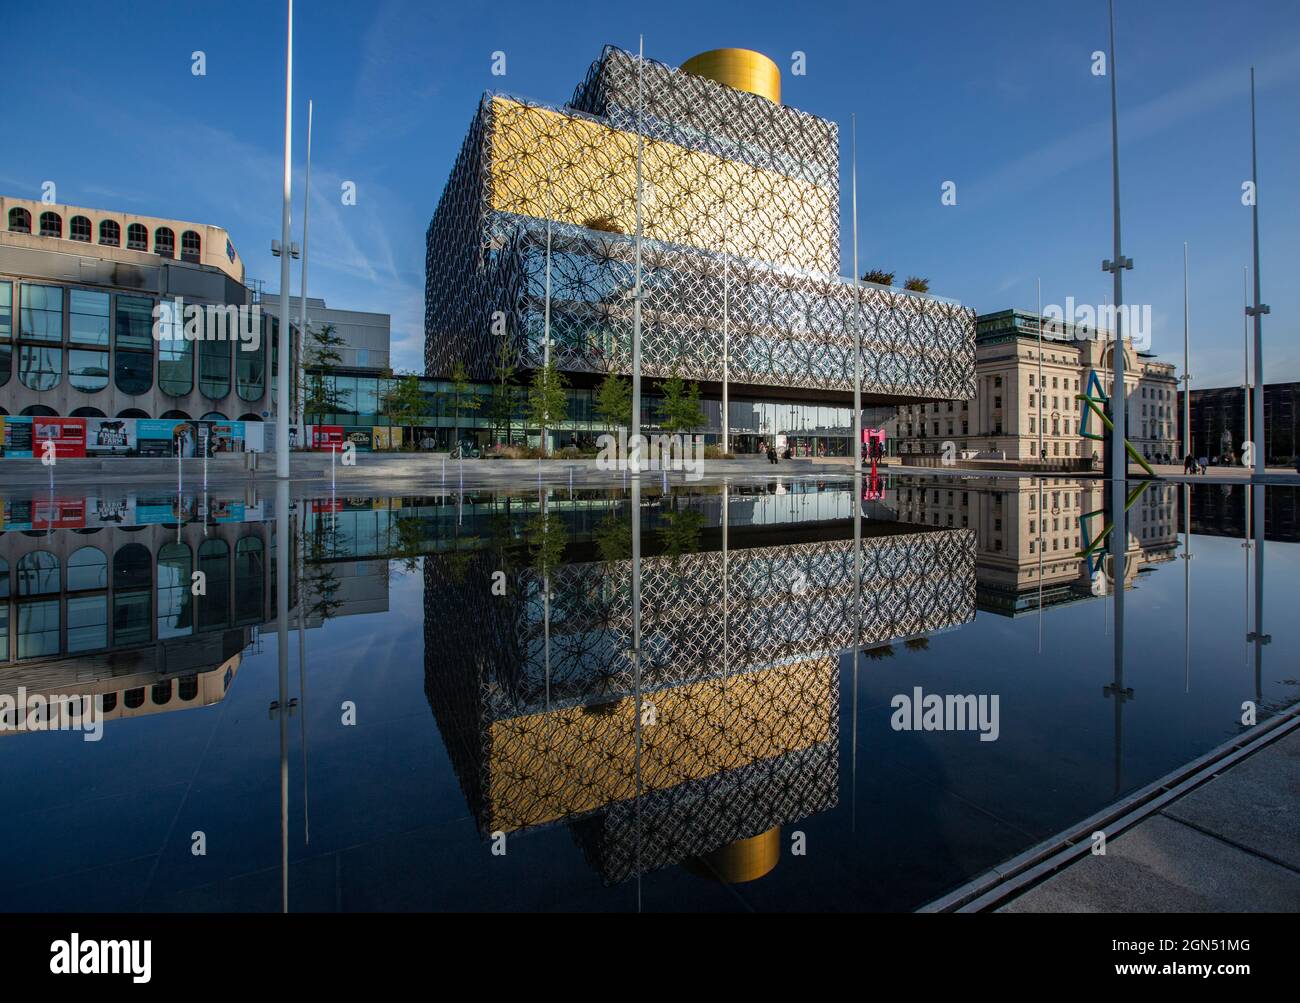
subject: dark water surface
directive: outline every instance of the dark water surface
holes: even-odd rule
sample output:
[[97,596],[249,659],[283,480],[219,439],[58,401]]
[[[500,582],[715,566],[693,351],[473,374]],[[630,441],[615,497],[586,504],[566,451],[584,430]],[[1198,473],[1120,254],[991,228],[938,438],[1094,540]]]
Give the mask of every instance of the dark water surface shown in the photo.
[[[132,492],[5,497],[0,555],[0,772],[7,795],[0,846],[11,867],[0,894],[3,910],[280,910],[294,910],[912,909],[1244,731],[1243,703],[1262,719],[1300,699],[1297,489],[1130,484],[1125,568],[1117,575],[1105,541],[1081,558],[1111,522],[1105,481],[896,477],[857,491],[850,481],[792,479],[610,490],[547,489],[405,497],[302,498],[292,487],[228,498]],[[920,693],[996,700],[996,741],[977,730],[897,730],[893,699]],[[3,709],[32,694],[94,698],[105,710],[98,742]],[[280,550],[289,555],[288,596],[279,604]]]

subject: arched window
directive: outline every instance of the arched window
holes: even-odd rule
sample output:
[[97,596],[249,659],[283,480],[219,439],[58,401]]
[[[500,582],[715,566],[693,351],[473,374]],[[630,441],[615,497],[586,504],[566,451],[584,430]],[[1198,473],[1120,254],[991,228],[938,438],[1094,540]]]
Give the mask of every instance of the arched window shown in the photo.
[[29,405],[20,412],[20,416],[33,417],[57,417],[57,412],[51,407],[44,405]]
[[58,213],[51,211],[44,211],[40,217],[40,235],[44,237],[62,237],[63,227],[62,217]]
[[139,396],[151,389],[153,378],[152,338],[153,312],[153,299],[118,294],[116,298],[115,327],[115,383],[119,390],[132,396]]
[[124,706],[130,709],[137,709],[145,704],[145,692],[143,687],[127,690],[124,695]]
[[60,590],[60,564],[56,555],[47,551],[38,550],[26,554],[18,560],[16,567],[17,577],[17,596],[28,597],[51,594],[58,594]]
[[9,380],[12,370],[13,300],[13,283],[8,281],[0,281],[0,386],[5,385]]
[[141,543],[128,543],[118,549],[113,559],[113,585],[115,590],[149,589],[152,585],[152,560],[148,549]]
[[182,232],[181,241],[181,260],[199,264],[201,256],[201,239],[198,233],[192,230]]
[[174,231],[167,227],[157,227],[154,233],[154,252],[159,255],[170,258],[175,257],[175,238]]
[[191,701],[198,695],[198,677],[194,673],[180,678],[178,688],[178,695],[181,701]]
[[99,706],[100,711],[103,715],[109,713],[116,709],[118,702],[118,696],[116,692],[109,692],[98,696]]
[[149,418],[150,416],[148,412],[142,409],[136,408],[129,408],[121,410],[117,415],[116,418]]
[[103,589],[107,587],[107,559],[104,553],[96,547],[86,546],[72,553],[68,559],[67,572],[67,590],[70,592]]
[[105,219],[100,222],[99,229],[99,244],[107,246],[120,246],[121,238],[121,230],[120,226],[116,221],[109,219]]
[[208,421],[228,421],[229,419],[222,413],[213,411],[207,413],[202,416],[201,420]]
[[140,543],[129,543],[119,548],[112,560],[114,645],[123,645],[148,642],[151,638],[151,612],[152,560],[149,550]]
[[148,232],[146,227],[142,224],[136,223],[128,224],[127,233],[127,248],[136,250],[147,251],[148,247]]
[[207,539],[199,547],[198,553],[199,569],[205,576],[206,594],[198,597],[199,605],[198,627],[202,630],[225,627],[229,621],[230,580],[229,547],[222,539]]
[[92,236],[92,229],[90,219],[82,215],[78,215],[71,218],[69,225],[69,238],[75,241],[91,242]]
[[173,685],[172,680],[167,679],[153,685],[151,692],[151,699],[153,704],[159,706],[164,705],[171,700]]
[[202,395],[210,399],[216,400],[226,397],[230,391],[231,363],[231,342],[216,340],[204,340],[199,343],[198,351],[199,367],[199,388]]
[[169,420],[182,420],[187,421],[191,420],[191,416],[183,410],[172,409],[167,411],[160,415],[160,419]]
[[76,417],[99,418],[107,417],[103,411],[93,407],[79,407],[70,412],[70,417]]
[[164,301],[159,302],[160,316],[160,338],[156,339],[158,347],[158,386],[162,392],[171,396],[186,396],[192,391],[194,376],[194,342],[184,337],[184,321],[177,301]]
[[9,214],[8,227],[11,232],[25,233],[30,234],[32,226],[31,214],[26,208],[16,207],[10,210]]
[[242,346],[236,353],[236,375],[238,396],[245,401],[259,400],[263,397],[265,388],[265,353],[268,342],[267,331],[269,326],[272,330],[278,329],[278,320],[262,315],[262,331],[256,350],[245,351]]
[[246,536],[237,541],[235,553],[235,578],[236,622],[242,623],[261,620],[263,615],[264,567],[264,544],[258,536]]
[[68,349],[68,377],[70,385],[77,390],[88,393],[98,392],[106,388],[109,382],[109,353],[105,351],[89,351],[77,349]]
[[23,385],[35,391],[46,391],[54,388],[60,383],[62,374],[62,351],[58,348],[24,344],[19,347],[19,378]]

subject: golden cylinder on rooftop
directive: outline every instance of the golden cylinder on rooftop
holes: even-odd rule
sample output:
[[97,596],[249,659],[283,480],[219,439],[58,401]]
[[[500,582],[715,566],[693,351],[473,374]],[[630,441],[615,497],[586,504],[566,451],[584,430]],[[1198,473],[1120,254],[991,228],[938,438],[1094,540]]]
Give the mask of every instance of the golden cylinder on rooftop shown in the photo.
[[779,69],[774,61],[762,53],[751,50],[736,48],[721,48],[698,54],[685,61],[681,66],[682,71],[711,79],[728,86],[764,97],[780,105],[781,78]]

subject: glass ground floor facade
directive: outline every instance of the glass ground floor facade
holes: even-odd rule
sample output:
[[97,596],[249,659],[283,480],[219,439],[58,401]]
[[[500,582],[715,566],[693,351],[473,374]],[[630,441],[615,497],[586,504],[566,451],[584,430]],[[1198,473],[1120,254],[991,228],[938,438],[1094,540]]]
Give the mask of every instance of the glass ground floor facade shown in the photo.
[[[830,404],[764,399],[732,393],[729,403],[730,452],[755,453],[773,442],[797,456],[849,456],[853,430],[852,408]],[[481,448],[497,443],[536,447],[541,445],[541,430],[527,420],[526,387],[512,387],[513,409],[508,424],[490,416],[491,384],[472,384],[471,394],[481,402],[476,409],[461,402],[459,417],[453,385],[445,379],[420,379],[428,410],[405,434],[427,449],[447,450],[459,439]],[[308,422],[356,427],[394,425],[385,413],[386,379],[367,375],[329,375],[342,410],[326,415],[308,416]],[[595,448],[597,437],[611,429],[595,415],[595,389],[569,388],[566,419],[547,431],[548,447]],[[706,420],[697,432],[704,435],[706,445],[718,445],[723,437],[721,399],[702,395],[700,404]],[[641,425],[646,433],[662,429],[662,398],[653,393],[643,393]],[[877,427],[894,414],[894,408],[864,409],[863,427]]]

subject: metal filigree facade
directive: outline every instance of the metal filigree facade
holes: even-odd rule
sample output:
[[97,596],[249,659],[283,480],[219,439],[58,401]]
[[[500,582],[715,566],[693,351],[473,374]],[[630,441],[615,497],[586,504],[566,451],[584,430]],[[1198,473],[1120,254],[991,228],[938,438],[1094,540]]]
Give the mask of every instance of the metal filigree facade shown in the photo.
[[838,128],[827,120],[653,61],[644,62],[644,113],[637,115],[637,58],[608,47],[563,110],[498,95],[485,95],[428,230],[426,270],[426,362],[429,372],[444,373],[463,361],[474,378],[489,379],[504,336],[517,367],[541,366],[550,264],[550,334],[557,365],[570,373],[631,373],[638,137],[642,138],[642,374],[652,378],[679,372],[690,379],[718,381],[727,344],[733,385],[851,392],[853,385],[853,344],[858,323],[863,331],[863,389],[868,398],[969,398],[974,396],[974,312],[951,301],[865,285],[855,288],[839,274]]

